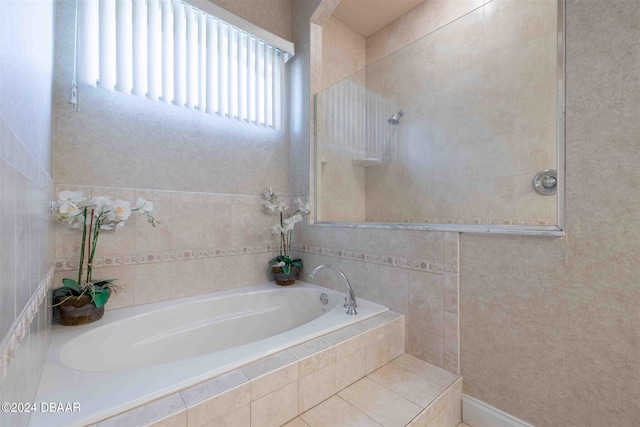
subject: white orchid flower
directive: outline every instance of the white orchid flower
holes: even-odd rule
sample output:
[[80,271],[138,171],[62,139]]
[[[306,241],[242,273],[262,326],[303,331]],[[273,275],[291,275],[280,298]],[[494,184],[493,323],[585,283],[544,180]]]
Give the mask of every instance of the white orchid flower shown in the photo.
[[112,201],[106,196],[98,196],[91,199],[90,203],[94,210],[94,216],[98,216],[105,211],[110,210],[110,206],[112,205]]
[[286,223],[286,221],[284,225],[282,228],[282,233],[286,233],[294,229],[294,222]]
[[272,233],[274,234],[278,234],[282,233],[283,230],[280,224],[277,224],[272,227]]
[[278,209],[279,212],[283,212],[287,210],[287,207],[285,203],[283,202],[279,202]]
[[301,222],[302,220],[302,215],[298,214],[296,214],[291,217],[293,219],[293,223]]
[[277,208],[277,206],[272,203],[268,201],[266,201],[265,204],[266,208],[267,208],[272,211],[275,211]]
[[126,221],[129,217],[131,213],[130,202],[121,200],[117,199],[119,200],[114,201],[111,207],[111,213],[115,213],[115,221],[117,222]]
[[80,202],[86,200],[84,197],[83,193],[80,191],[74,191],[64,190],[59,193],[58,198],[60,202],[69,202],[77,205]]
[[66,217],[74,216],[80,213],[80,209],[77,207],[76,203],[68,201],[62,201],[58,207],[58,211],[61,216]]
[[296,203],[297,205],[299,210],[305,213],[310,213],[312,206],[306,199],[307,198],[298,198],[296,199]]
[[136,202],[136,206],[138,206],[137,210],[141,213],[144,213],[149,212],[153,210],[153,203],[141,197],[139,197]]

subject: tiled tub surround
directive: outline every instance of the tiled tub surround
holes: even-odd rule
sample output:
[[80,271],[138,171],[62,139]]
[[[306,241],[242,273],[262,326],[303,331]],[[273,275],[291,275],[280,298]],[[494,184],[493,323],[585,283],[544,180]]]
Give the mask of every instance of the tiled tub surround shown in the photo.
[[[286,287],[277,286],[272,281],[258,285],[109,311],[100,322],[73,328],[54,325],[49,350],[36,401],[40,402],[59,401],[78,402],[83,410],[79,413],[63,414],[33,414],[32,425],[76,425],[94,422],[161,397],[274,353],[388,311],[386,307],[359,299],[358,316],[347,316],[343,307],[344,293],[302,282]],[[369,355],[369,366],[377,365],[379,357],[386,357],[391,342],[376,340],[371,345],[375,351]],[[393,334],[399,345],[404,345],[404,326],[401,334]],[[328,295],[328,305],[321,304],[321,292]],[[390,317],[395,320],[402,315],[395,314]]]
[[[406,316],[407,323],[406,346],[407,353],[455,373],[459,373],[459,250],[458,245],[459,233],[415,230],[335,227],[305,225],[296,233],[296,255],[304,260],[307,267],[323,264],[337,264],[349,278],[357,295],[386,306]],[[341,291],[344,285],[337,276],[321,272],[316,277],[316,283]]]
[[[96,253],[94,278],[116,278],[125,291],[113,296],[106,306],[108,310],[245,286],[271,280],[267,261],[277,254],[279,240],[270,232],[278,217],[265,211],[261,196],[150,190],[106,187],[88,187],[69,185],[56,185],[56,194],[65,189],[83,191],[86,198],[105,195],[111,198],[134,201],[140,196],[154,203],[152,214],[161,222],[155,228],[150,226],[143,215],[133,214],[121,231],[101,232]],[[70,228],[67,223],[56,223],[55,228],[56,238],[54,287],[58,287],[63,277],[73,277],[76,273],[81,240],[79,230]]]
[[312,426],[316,425],[349,426],[409,425],[419,427],[434,426],[456,426],[460,420],[461,378],[404,353],[404,316],[393,312],[387,312],[272,355],[125,413],[98,423],[97,427],[126,426],[210,426],[265,427],[287,425]]

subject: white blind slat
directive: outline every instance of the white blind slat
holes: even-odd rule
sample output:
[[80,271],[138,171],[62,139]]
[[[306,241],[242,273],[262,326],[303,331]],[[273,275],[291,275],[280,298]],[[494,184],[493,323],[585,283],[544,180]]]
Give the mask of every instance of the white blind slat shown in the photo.
[[218,114],[224,116],[228,113],[227,109],[227,66],[228,54],[227,49],[228,45],[226,41],[227,34],[226,29],[226,25],[218,20],[218,100]]
[[272,115],[273,109],[272,97],[273,95],[273,54],[274,49],[270,45],[265,44],[265,51],[266,55],[265,62],[266,67],[265,72],[265,109],[266,113],[265,120],[265,126],[269,127],[273,127],[273,119]]
[[173,15],[174,23],[173,27],[174,47],[174,74],[173,78],[174,92],[173,101],[175,105],[182,106],[186,105],[186,33],[185,10],[185,5],[177,0],[173,0]]
[[206,75],[206,112],[210,114],[215,114],[217,110],[217,65],[216,61],[217,57],[217,34],[216,21],[209,15],[206,20],[207,44]]
[[116,89],[121,92],[126,93],[131,93],[133,84],[132,52],[133,44],[132,32],[133,22],[132,9],[133,5],[131,0],[117,0],[116,3],[116,64]]
[[237,50],[236,46],[237,36],[237,30],[229,26],[227,39],[228,45],[228,59],[227,64],[228,86],[229,93],[227,99],[227,106],[229,117],[237,117],[237,74]]
[[174,52],[173,45],[173,13],[171,0],[161,0],[162,26],[162,87],[161,98],[164,103],[171,103],[173,100],[173,76],[174,72],[173,63],[173,56]]
[[161,97],[162,83],[162,29],[160,5],[159,0],[147,0],[147,26],[148,30],[147,39],[147,50],[148,54],[147,61],[147,96],[153,100],[157,100]]
[[79,80],[96,87],[99,76],[99,7],[98,0],[87,0],[79,3],[79,17],[78,21],[79,25],[79,47],[78,76]]
[[115,0],[100,0],[99,6],[99,86],[110,91],[114,89],[116,77],[116,54],[115,50],[116,36],[116,13]]
[[198,87],[198,66],[197,23],[192,8],[187,6],[185,10],[186,28],[186,105],[188,109],[193,109],[197,103]]
[[143,1],[133,1],[132,19],[133,21],[132,36],[133,40],[132,51],[132,88],[133,94],[140,96],[144,96],[147,91],[147,59],[148,55],[147,50],[147,35],[149,32],[147,25],[147,4]]
[[198,25],[198,107],[201,112],[206,112],[206,89],[207,51],[206,51],[207,35],[206,14],[199,12],[201,13],[197,13]]

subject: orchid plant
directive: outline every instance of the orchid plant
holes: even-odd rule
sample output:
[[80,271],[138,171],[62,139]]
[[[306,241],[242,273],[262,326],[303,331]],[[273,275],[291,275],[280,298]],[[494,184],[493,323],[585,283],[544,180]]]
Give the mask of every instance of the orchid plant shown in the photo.
[[[116,292],[123,289],[113,283],[117,279],[107,279],[94,281],[92,277],[94,260],[99,236],[102,231],[122,229],[133,211],[147,216],[147,222],[154,227],[159,223],[150,213],[153,209],[153,203],[139,197],[133,209],[129,201],[118,200],[112,201],[106,196],[94,197],[85,203],[86,199],[81,191],[64,191],[59,193],[57,202],[52,203],[54,214],[58,221],[68,222],[73,229],[82,229],[82,237],[77,279],[63,278],[63,287],[55,290],[53,295],[54,299],[59,296],[65,298],[59,304],[72,297],[80,297],[88,293],[96,307],[101,307],[106,303],[109,297],[110,291]],[[82,280],[85,259],[86,257],[86,279]]]
[[280,234],[280,254],[272,259],[269,264],[273,267],[280,267],[285,274],[290,274],[292,265],[302,268],[302,260],[299,259],[291,260],[291,254],[292,232],[296,223],[302,221],[302,214],[310,214],[311,206],[306,198],[297,198],[295,202],[298,208],[294,213],[286,217],[285,212],[289,209],[282,198],[281,193],[268,188],[263,194],[265,201],[265,206],[269,212],[278,212],[280,217],[280,222],[272,227],[273,234]]

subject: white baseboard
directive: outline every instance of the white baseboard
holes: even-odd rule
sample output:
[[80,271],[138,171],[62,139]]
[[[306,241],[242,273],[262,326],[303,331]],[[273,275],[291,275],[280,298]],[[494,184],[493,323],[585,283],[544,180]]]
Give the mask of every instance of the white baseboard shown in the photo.
[[534,427],[534,426],[483,402],[467,395],[463,393],[462,400],[462,413],[463,421],[471,427]]

